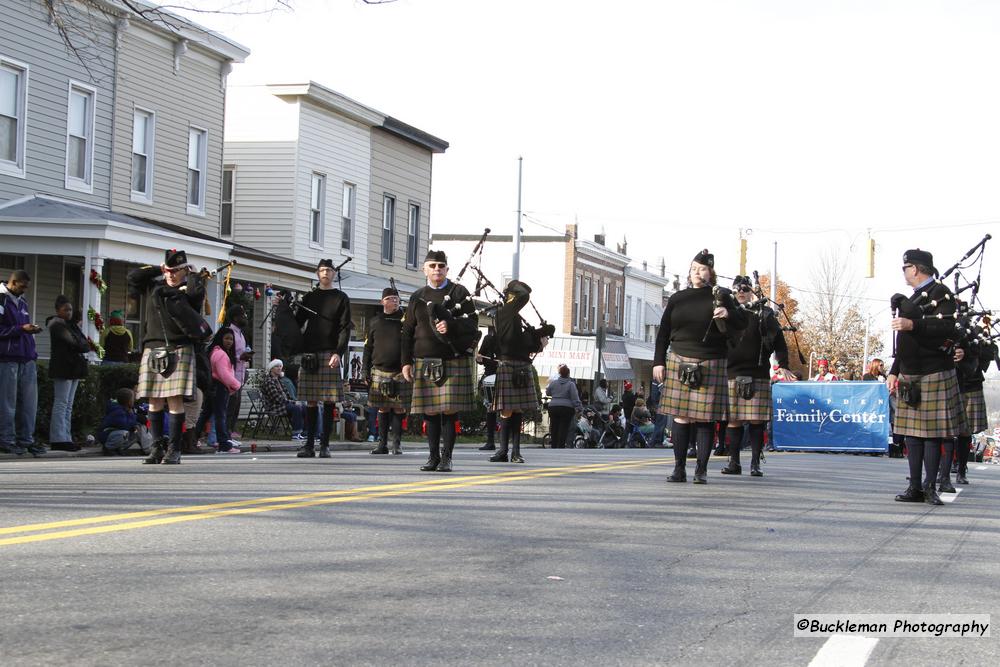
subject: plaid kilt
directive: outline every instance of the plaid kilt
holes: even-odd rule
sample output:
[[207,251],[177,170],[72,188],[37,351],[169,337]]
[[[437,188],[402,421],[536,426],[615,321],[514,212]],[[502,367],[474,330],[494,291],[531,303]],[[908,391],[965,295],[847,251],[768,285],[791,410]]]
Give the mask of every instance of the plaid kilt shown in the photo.
[[[519,361],[500,361],[498,369],[493,402],[491,410],[495,411],[536,412],[540,410],[541,397],[538,376],[531,362]],[[531,372],[531,380],[529,385],[519,388],[514,385],[513,379],[515,372],[524,368],[529,368]]]
[[318,370],[311,372],[300,366],[298,378],[297,393],[297,400],[311,402],[327,402],[334,403],[342,400],[342,386],[341,367],[333,369],[329,367],[328,363],[333,351],[327,350],[316,353],[320,364]]
[[771,420],[772,403],[771,398],[772,393],[770,380],[766,378],[754,378],[753,382],[754,396],[748,400],[739,397],[736,392],[736,383],[734,379],[729,380],[729,421],[762,421],[766,422]]
[[174,396],[194,396],[196,387],[194,349],[192,345],[177,346],[177,367],[169,377],[165,378],[149,369],[148,360],[151,353],[151,348],[145,348],[140,362],[137,398],[168,398]]
[[955,369],[924,375],[899,375],[898,380],[902,382],[918,382],[921,393],[920,403],[915,409],[901,400],[897,402],[895,417],[894,434],[922,438],[953,438],[960,434],[968,432]]
[[987,429],[988,423],[987,412],[983,389],[961,393],[967,424],[967,432],[960,433],[962,435],[970,435],[978,433]]
[[410,412],[414,414],[435,413],[449,413],[473,410],[476,396],[476,388],[474,378],[474,358],[470,356],[444,360],[445,382],[440,387],[423,377],[424,360],[420,358],[415,359],[414,368],[414,379]]
[[[705,360],[681,356],[669,351],[667,359],[663,388],[657,408],[657,413],[698,422],[724,421],[728,419],[728,394],[727,359]],[[679,381],[680,363],[696,363],[701,364],[702,382],[698,390],[692,390]]]
[[[412,396],[413,384],[405,381],[401,372],[394,373],[373,368],[371,382],[368,395],[368,406],[385,410],[401,409],[408,412]],[[379,392],[381,383],[395,381],[398,394],[394,399]]]

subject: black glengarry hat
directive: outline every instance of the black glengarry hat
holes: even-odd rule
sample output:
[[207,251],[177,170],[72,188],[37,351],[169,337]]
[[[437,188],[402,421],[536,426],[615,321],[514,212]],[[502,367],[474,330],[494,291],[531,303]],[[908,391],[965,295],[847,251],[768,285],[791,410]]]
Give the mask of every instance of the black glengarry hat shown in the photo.
[[316,271],[320,270],[321,268],[326,267],[331,269],[335,269],[333,262],[333,260],[329,258],[320,259],[316,267]]
[[518,280],[511,280],[506,287],[505,293],[517,295],[524,294],[529,294],[533,291],[530,286],[523,282]]
[[753,287],[750,276],[738,275],[733,279],[733,288],[737,290],[744,287],[750,289]]
[[383,288],[381,299],[385,299],[387,297],[391,297],[393,296],[398,298],[399,296],[398,290],[391,287]]
[[175,268],[189,266],[185,251],[174,249],[168,249],[165,253],[165,265],[169,268]]
[[905,250],[903,257],[903,264],[918,264],[929,268],[932,274],[937,276],[938,272],[933,263],[933,258],[932,253],[918,249]]
[[444,251],[437,250],[429,250],[423,262],[439,262],[443,263],[447,265],[447,257]]
[[709,267],[714,269],[714,255],[709,252],[708,249],[704,249],[697,253],[693,260],[695,262]]

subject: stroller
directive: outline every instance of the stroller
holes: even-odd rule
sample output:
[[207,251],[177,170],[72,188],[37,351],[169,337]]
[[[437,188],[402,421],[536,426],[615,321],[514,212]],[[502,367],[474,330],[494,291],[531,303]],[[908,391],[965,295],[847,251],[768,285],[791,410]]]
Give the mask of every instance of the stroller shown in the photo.
[[602,416],[595,406],[586,406],[576,424],[574,436],[572,440],[574,448],[616,448],[621,441],[622,430],[615,420],[610,420]]
[[655,427],[654,422],[650,421],[649,422],[635,423],[629,435],[628,440],[625,446],[628,448],[650,448],[654,447],[653,438]]

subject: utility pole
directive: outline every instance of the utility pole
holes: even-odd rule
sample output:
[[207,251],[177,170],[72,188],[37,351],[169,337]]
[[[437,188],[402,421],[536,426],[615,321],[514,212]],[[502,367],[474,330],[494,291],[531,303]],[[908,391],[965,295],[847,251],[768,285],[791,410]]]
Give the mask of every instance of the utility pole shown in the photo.
[[522,199],[522,169],[523,157],[518,157],[518,187],[517,210],[517,218],[513,237],[514,241],[514,245],[512,271],[512,279],[519,280],[520,250],[521,237]]
[[741,227],[740,232],[739,265],[739,275],[747,275],[746,267],[747,239],[743,236],[744,231]]
[[776,240],[774,243],[774,253],[772,271],[770,290],[771,294],[770,295],[772,302],[777,302],[777,242]]

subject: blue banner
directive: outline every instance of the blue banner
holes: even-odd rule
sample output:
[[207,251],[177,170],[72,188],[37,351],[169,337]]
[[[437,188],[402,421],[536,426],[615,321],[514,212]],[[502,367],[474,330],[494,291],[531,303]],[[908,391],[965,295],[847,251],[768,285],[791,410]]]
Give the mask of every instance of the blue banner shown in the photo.
[[845,451],[866,452],[887,452],[890,433],[889,400],[887,387],[881,382],[805,382],[781,382],[773,384],[772,403],[773,446],[779,450]]

